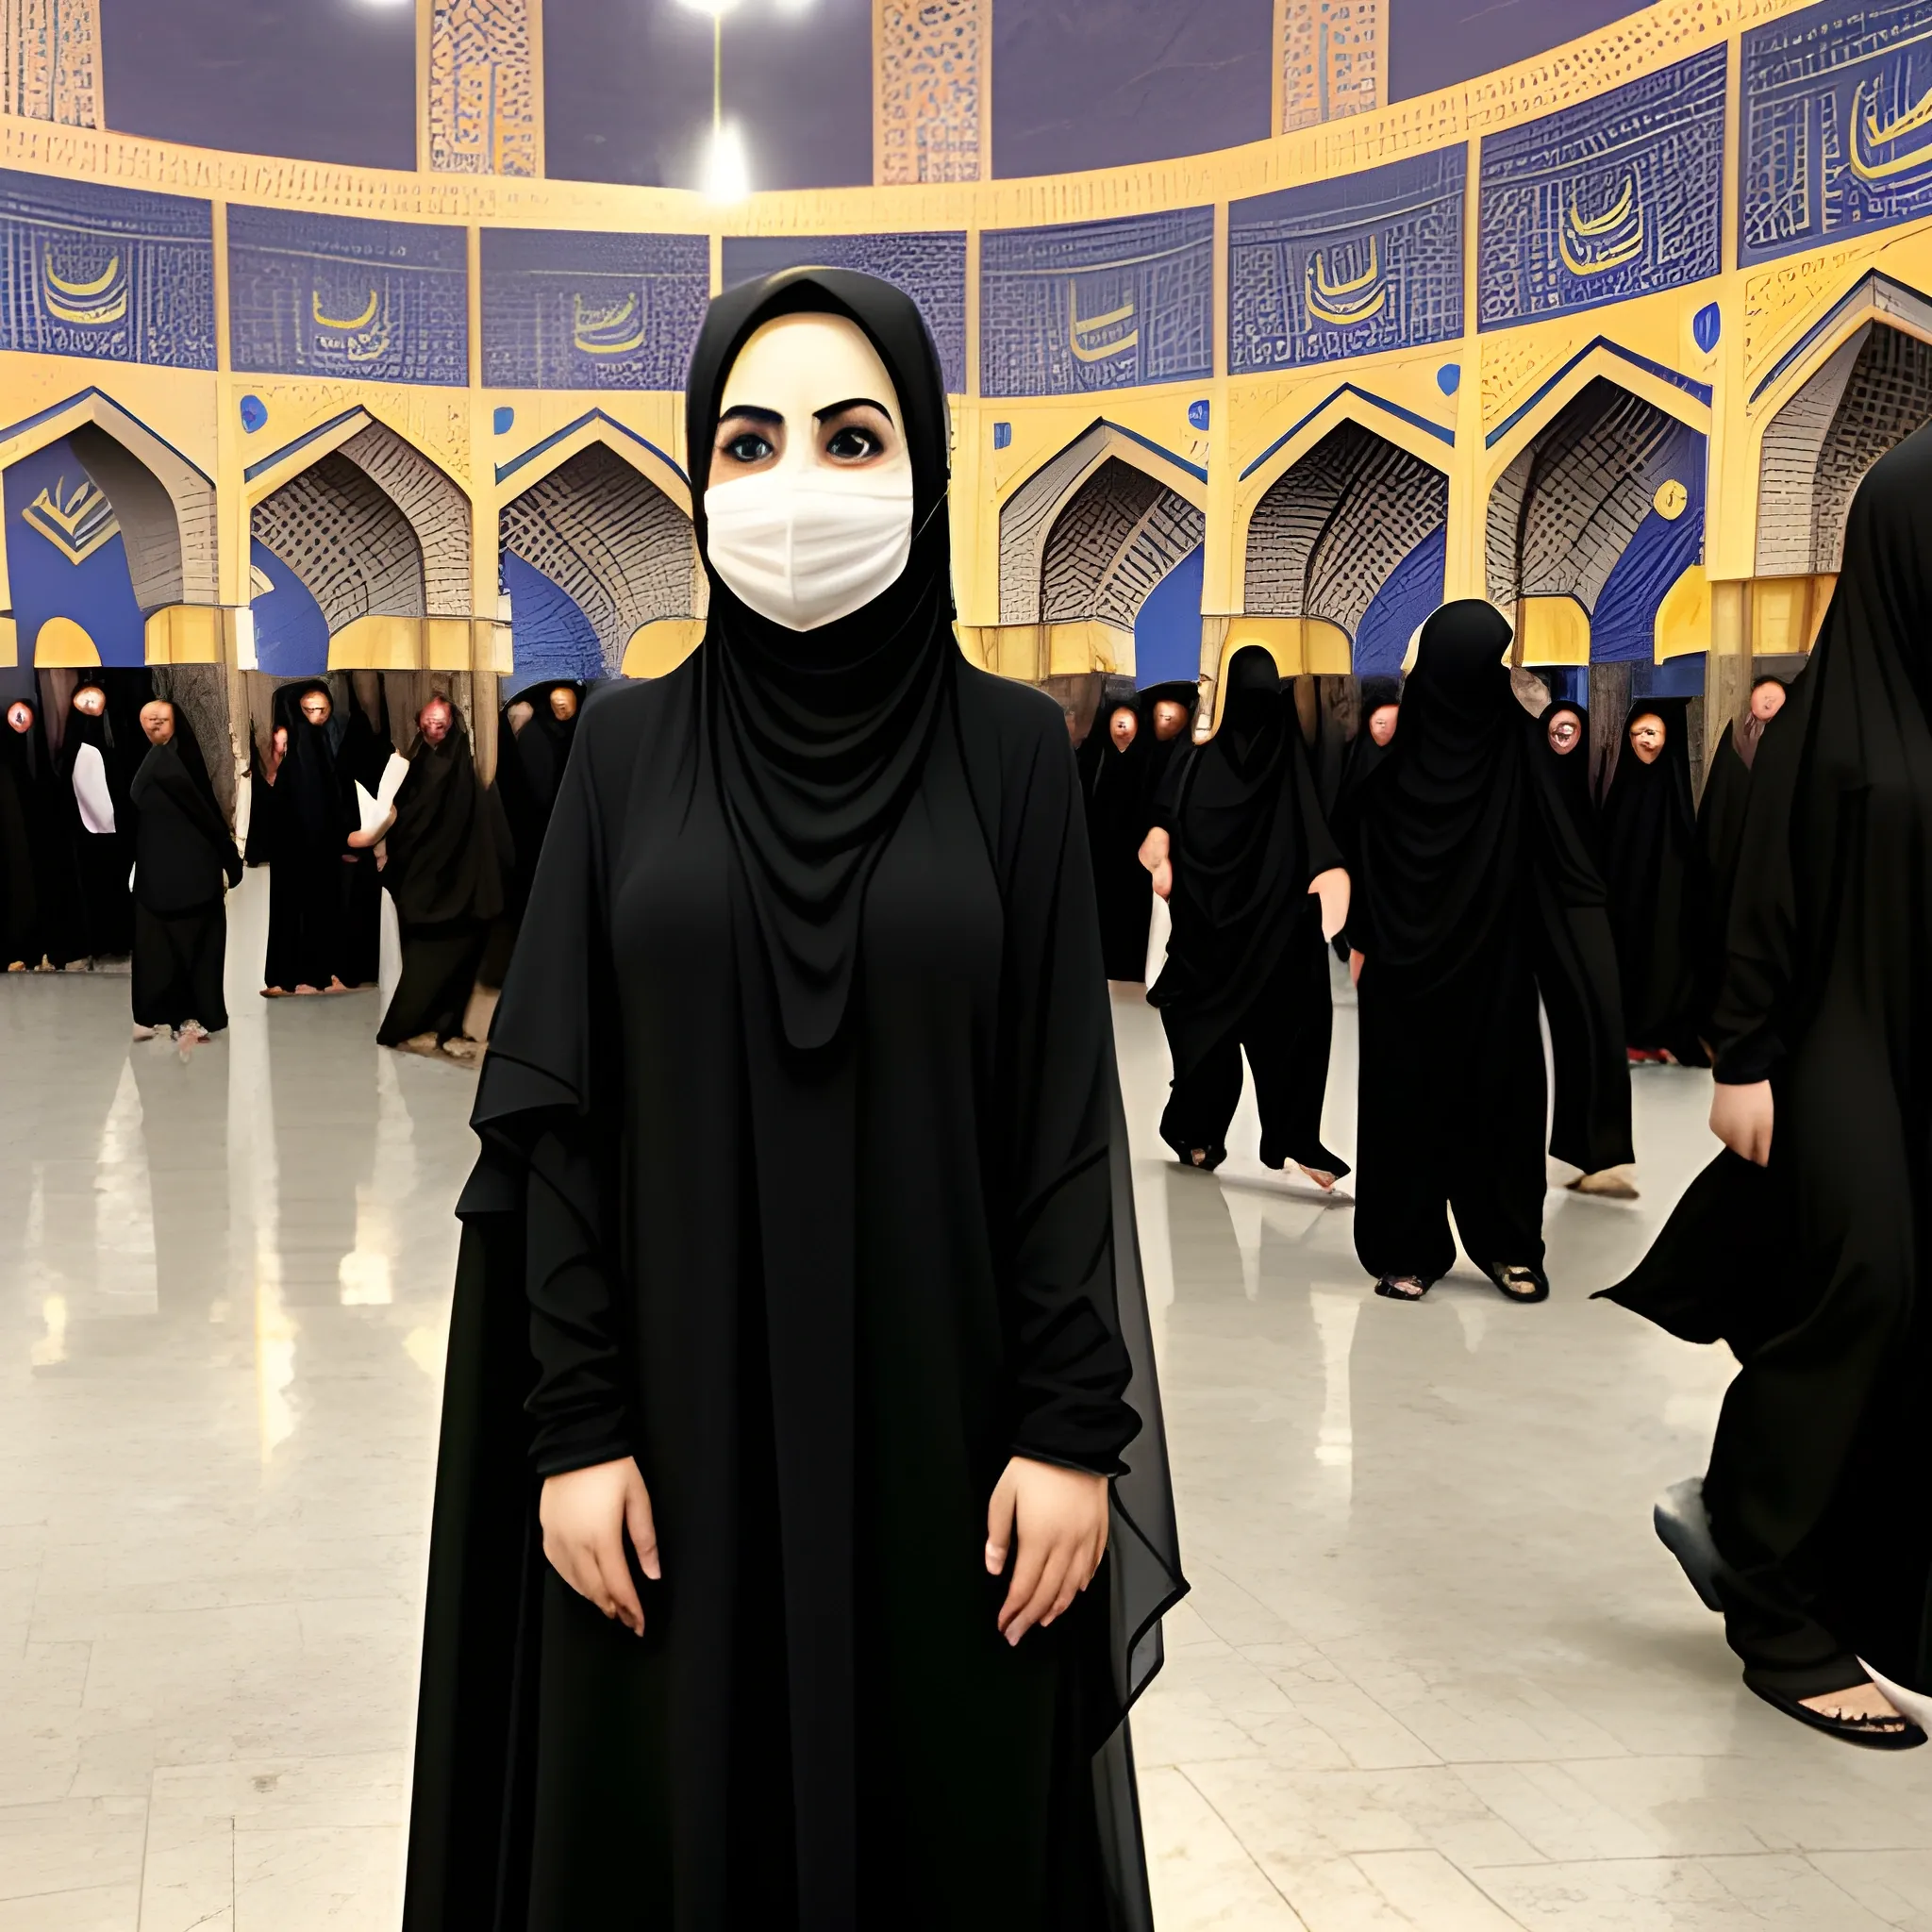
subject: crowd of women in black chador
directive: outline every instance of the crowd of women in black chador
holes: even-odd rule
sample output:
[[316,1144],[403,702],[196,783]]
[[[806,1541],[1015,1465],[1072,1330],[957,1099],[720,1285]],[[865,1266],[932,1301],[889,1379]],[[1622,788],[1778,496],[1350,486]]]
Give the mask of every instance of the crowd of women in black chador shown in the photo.
[[152,1038],[159,1029],[178,1033],[186,1047],[225,1028],[225,891],[242,880],[242,860],[188,718],[168,699],[150,699],[139,718],[147,748],[128,790],[134,856],[133,883],[132,1010],[136,1038]]
[[710,609],[701,647],[666,677],[616,687],[585,709],[534,874],[473,1115],[484,1148],[468,1188],[437,1476],[405,1914],[409,1930],[597,1926],[978,1927],[1108,1932],[1152,1924],[1123,1712],[1158,1662],[1158,1617],[1180,1585],[1081,798],[1061,717],[1048,700],[967,665],[952,635],[945,398],[936,352],[910,300],[869,276],[799,269],[717,297],[693,354],[686,429]]
[[1156,891],[1168,901],[1172,923],[1166,961],[1147,998],[1160,1012],[1173,1060],[1173,1084],[1160,1136],[1189,1165],[1212,1170],[1225,1158],[1224,1136],[1241,1094],[1243,1054],[1253,1074],[1262,1126],[1260,1158],[1270,1168],[1293,1161],[1324,1190],[1349,1169],[1320,1139],[1333,1020],[1324,940],[1341,927],[1348,884],[1318,802],[1291,698],[1283,692],[1272,653],[1252,645],[1237,651],[1228,664],[1223,717],[1213,736],[1173,760],[1156,800],[1144,854]]
[[1424,624],[1393,741],[1378,767],[1352,794],[1339,828],[1353,881],[1348,930],[1358,996],[1360,1079],[1355,1231],[1357,1255],[1384,1295],[1417,1300],[1454,1262],[1450,1213],[1472,1258],[1505,1294],[1523,1301],[1543,1300],[1546,1083],[1538,999],[1548,1018],[1557,1083],[1548,1151],[1591,1173],[1631,1160],[1630,1116],[1613,945],[1602,882],[1557,783],[1545,732],[1516,699],[1505,661],[1510,628],[1493,606],[1473,600],[1445,605]]
[[1688,1340],[1728,1341],[1741,1365],[1725,1396],[1707,1474],[1659,1504],[1657,1526],[1724,1624],[1748,1686],[1791,1716],[1858,1742],[1896,1749],[1923,1742],[1932,1690],[1932,1525],[1921,1491],[1932,1403],[1932,1002],[1925,993],[1932,951],[1932,429],[1920,429],[1868,471],[1850,510],[1840,572],[1816,646],[1764,730],[1733,739],[1752,775],[1731,869],[1725,958],[1707,1029],[1717,1078],[1710,1125],[1725,1148],[1691,1185],[1643,1262],[1610,1296]]

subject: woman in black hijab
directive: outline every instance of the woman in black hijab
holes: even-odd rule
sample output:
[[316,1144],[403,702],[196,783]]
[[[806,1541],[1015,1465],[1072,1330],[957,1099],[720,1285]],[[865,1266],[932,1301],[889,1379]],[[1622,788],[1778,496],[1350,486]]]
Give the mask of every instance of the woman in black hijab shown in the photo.
[[127,882],[133,860],[127,789],[137,761],[125,741],[125,720],[118,731],[105,679],[83,680],[73,691],[57,764],[63,789],[79,899],[82,951],[93,960],[124,958],[132,950],[133,907]]
[[1597,814],[1591,796],[1590,778],[1591,751],[1588,709],[1579,704],[1563,698],[1552,704],[1540,720],[1543,734],[1542,755],[1554,776],[1556,788],[1587,850],[1597,853]]
[[1138,855],[1148,827],[1149,802],[1144,780],[1150,747],[1130,689],[1104,703],[1079,751],[1078,764],[1086,798],[1086,820],[1099,910],[1104,968],[1109,980],[1141,982],[1145,974],[1153,897],[1149,876]]
[[463,1021],[492,922],[502,913],[512,853],[498,794],[477,777],[464,722],[447,697],[438,693],[422,709],[408,771],[383,830],[357,835],[371,841],[383,836],[386,855],[383,882],[397,906],[403,971],[376,1038],[389,1047],[418,1041],[442,1049],[466,1039]]
[[374,865],[372,854],[350,846],[351,834],[359,834],[360,818],[339,758],[341,734],[328,685],[318,678],[278,689],[275,696],[275,738],[280,756],[270,791],[270,909],[263,995],[349,991],[349,916],[353,864]]
[[8,971],[58,969],[83,956],[67,805],[46,745],[36,704],[26,698],[8,700],[0,723],[0,963]]
[[1150,1924],[1122,1712],[1158,1660],[1158,1616],[1179,1584],[1080,797],[1061,717],[1049,700],[966,666],[951,633],[944,396],[935,352],[911,302],[870,276],[810,268],[740,287],[713,301],[692,360],[687,426],[711,600],[705,643],[665,678],[616,688],[585,712],[496,1018],[475,1115],[484,1150],[459,1209],[465,1220],[438,1474],[406,1911],[411,1928],[635,1926],[923,1927],[1105,1928]]
[[1696,1028],[1696,967],[1707,893],[1698,849],[1690,762],[1687,700],[1645,698],[1633,704],[1602,814],[1602,841],[1612,927],[1616,938],[1629,1057],[1633,1061],[1668,1059],[1694,1066],[1706,1063]]
[[1454,1264],[1450,1212],[1470,1257],[1507,1297],[1530,1303],[1548,1296],[1542,1233],[1546,1089],[1538,1000],[1548,1012],[1557,1065],[1557,1101],[1549,1151],[1591,1173],[1629,1161],[1629,1098],[1603,886],[1563,805],[1540,741],[1541,727],[1517,702],[1504,660],[1511,630],[1492,605],[1470,599],[1443,606],[1424,625],[1392,753],[1357,794],[1342,841],[1355,859],[1349,932],[1359,997],[1360,1073],[1356,1248],[1382,1295],[1415,1301]]
[[1710,1024],[1716,1082],[1710,1126],[1726,1146],[1688,1191],[1641,1267],[1608,1295],[1690,1341],[1725,1340],[1739,1357],[1702,1487],[1682,1484],[1657,1510],[1657,1527],[1725,1624],[1749,1687],[1790,1715],[1856,1742],[1898,1748],[1924,1740],[1866,1669],[1888,1680],[1922,1718],[1932,1685],[1932,1535],[1923,1495],[1932,1394],[1932,1004],[1925,999],[1925,962],[1932,958],[1932,430],[1919,429],[1866,473],[1848,518],[1841,572],[1816,646],[1756,755],[1734,890],[1724,978]]
[[1157,891],[1167,897],[1173,923],[1165,965],[1147,999],[1160,1010],[1174,1065],[1172,1094],[1160,1124],[1161,1137],[1183,1162],[1211,1170],[1225,1158],[1224,1133],[1241,1095],[1243,1050],[1255,1076],[1264,1165],[1279,1169],[1291,1159],[1324,1189],[1349,1169],[1319,1138],[1333,1019],[1324,936],[1342,926],[1349,885],[1321,811],[1291,702],[1283,699],[1274,658],[1264,647],[1246,646],[1229,662],[1223,717],[1215,735],[1171,766],[1145,853]]
[[186,1045],[227,1025],[224,986],[226,932],[224,893],[242,880],[242,862],[187,719],[170,701],[157,698],[143,708],[140,723],[150,747],[130,787],[136,857],[131,998],[136,1038],[151,1038],[158,1028],[178,1029]]

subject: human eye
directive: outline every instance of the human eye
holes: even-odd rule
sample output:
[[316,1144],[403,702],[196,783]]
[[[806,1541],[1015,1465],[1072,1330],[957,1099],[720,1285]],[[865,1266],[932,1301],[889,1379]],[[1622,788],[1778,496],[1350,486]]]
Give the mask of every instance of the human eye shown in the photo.
[[835,460],[842,462],[861,462],[884,453],[886,445],[884,438],[873,428],[862,424],[845,424],[836,428],[827,439],[824,452]]
[[767,437],[753,429],[741,428],[728,434],[721,443],[722,452],[733,461],[745,464],[755,464],[765,460],[776,453]]

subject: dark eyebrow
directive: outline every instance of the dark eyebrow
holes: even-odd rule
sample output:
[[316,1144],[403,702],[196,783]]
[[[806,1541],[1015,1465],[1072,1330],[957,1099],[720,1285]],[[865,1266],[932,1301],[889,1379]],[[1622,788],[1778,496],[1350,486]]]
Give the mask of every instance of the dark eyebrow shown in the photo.
[[782,412],[757,406],[738,405],[725,409],[722,412],[720,423],[741,418],[746,418],[762,425],[783,425]]
[[838,402],[814,411],[814,420],[822,422],[829,418],[852,409],[861,408],[872,408],[886,418],[889,423],[892,420],[891,412],[884,405],[871,398],[863,397],[854,397]]

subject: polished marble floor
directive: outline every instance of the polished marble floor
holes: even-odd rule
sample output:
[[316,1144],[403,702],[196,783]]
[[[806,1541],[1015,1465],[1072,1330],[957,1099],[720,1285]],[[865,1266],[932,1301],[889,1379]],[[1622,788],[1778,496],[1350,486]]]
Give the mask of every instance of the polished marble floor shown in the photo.
[[[1236,1158],[1217,1178],[1174,1171],[1151,1136],[1165,1068],[1153,1015],[1124,1000],[1118,1017],[1192,1597],[1169,1622],[1169,1664],[1135,1720],[1162,1932],[1584,1932],[1932,1931],[1932,1756],[1870,1757],[1799,1731],[1741,1691],[1716,1630],[1649,1533],[1651,1495],[1700,1463],[1726,1366],[1586,1298],[1631,1260],[1707,1146],[1700,1076],[1646,1069],[1637,1090],[1642,1200],[1621,1205],[1552,1194],[1553,1303],[1514,1309],[1477,1279],[1453,1279],[1414,1308],[1374,1300],[1353,1259],[1347,1207],[1310,1201]],[[437,1394],[472,1074],[375,1049],[374,996],[262,1004],[254,991],[266,881],[253,876],[234,905],[230,1035],[183,1061],[168,1043],[128,1044],[125,977],[0,980],[0,1932],[393,1932]],[[1353,1013],[1341,996],[1329,1141],[1352,1146]]]

